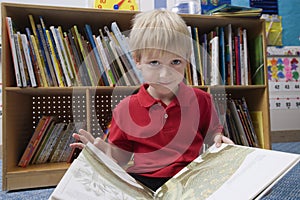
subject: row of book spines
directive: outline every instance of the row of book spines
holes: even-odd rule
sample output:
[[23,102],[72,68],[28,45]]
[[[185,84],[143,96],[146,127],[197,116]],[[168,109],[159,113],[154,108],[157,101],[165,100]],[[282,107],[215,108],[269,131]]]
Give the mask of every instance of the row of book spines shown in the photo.
[[[199,35],[197,26],[190,29],[193,41],[193,49],[190,68],[187,69],[186,74],[186,80],[189,85],[252,85],[252,73],[250,67],[250,58],[248,55],[248,45],[247,32],[246,28],[238,27],[234,31],[230,23],[226,26],[222,27],[217,26],[212,31]],[[262,44],[258,44],[255,48],[262,48]]]
[[[106,38],[98,36],[92,35],[91,28],[89,25],[85,25],[85,33],[88,39],[86,39],[79,32],[75,24],[68,32],[62,32],[61,27],[55,28],[50,25],[50,31],[46,29],[42,18],[40,17],[41,24],[36,25],[31,14],[29,17],[33,33],[32,36],[30,29],[26,27],[26,34],[18,34],[28,38],[26,42],[28,51],[19,51],[20,55],[22,53],[31,57],[24,62],[19,55],[18,62],[14,63],[16,73],[17,85],[21,87],[32,86],[32,87],[67,86],[79,86],[83,85],[90,86],[102,85],[109,86],[115,85],[122,75],[117,71],[122,71],[127,82],[123,84],[136,84],[140,81],[135,73],[129,73],[125,67],[119,65],[126,65],[120,61],[116,64],[120,66],[115,65],[112,70],[111,65],[117,55],[107,55],[112,53],[109,49],[109,42]],[[28,79],[25,74],[28,65],[32,70]],[[8,31],[12,34],[13,30],[8,26]],[[122,61],[126,62],[124,59],[129,59],[126,53],[126,56]],[[12,24],[10,16],[6,18],[10,20],[10,24]],[[13,55],[15,46],[12,47]],[[16,43],[22,47],[22,43]],[[131,65],[133,62],[126,61]],[[23,69],[24,75],[20,74]],[[21,79],[25,81],[20,82]]]
[[72,135],[75,132],[80,128],[85,128],[85,122],[69,122],[71,123],[58,122],[54,116],[42,116],[38,123],[36,128],[17,166],[25,167],[31,164],[40,164],[48,162],[71,162],[74,157],[75,149],[70,149],[69,144],[75,141]]

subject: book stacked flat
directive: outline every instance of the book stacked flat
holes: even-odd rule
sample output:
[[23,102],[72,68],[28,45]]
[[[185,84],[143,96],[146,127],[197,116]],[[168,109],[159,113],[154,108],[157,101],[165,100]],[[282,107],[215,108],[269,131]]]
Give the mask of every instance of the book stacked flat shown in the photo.
[[207,12],[206,15],[223,16],[228,16],[235,17],[233,16],[240,17],[260,17],[262,13],[262,9],[260,8],[245,7],[239,6],[235,6],[228,4],[224,4],[220,6]]

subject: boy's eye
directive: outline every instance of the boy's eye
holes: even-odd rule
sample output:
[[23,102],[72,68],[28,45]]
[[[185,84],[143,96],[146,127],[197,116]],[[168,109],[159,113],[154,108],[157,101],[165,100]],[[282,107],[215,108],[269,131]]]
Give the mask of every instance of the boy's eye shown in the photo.
[[173,60],[172,63],[173,65],[177,65],[181,64],[181,60]]
[[152,61],[151,60],[150,65],[155,66],[156,66],[160,65],[159,61]]

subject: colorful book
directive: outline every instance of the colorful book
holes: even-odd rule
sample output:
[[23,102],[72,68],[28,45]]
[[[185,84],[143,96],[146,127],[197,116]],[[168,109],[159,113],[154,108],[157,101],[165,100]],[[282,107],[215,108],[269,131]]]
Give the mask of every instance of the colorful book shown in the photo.
[[28,47],[31,60],[34,71],[34,72],[36,79],[37,85],[40,87],[44,87],[43,76],[42,78],[41,70],[39,64],[36,57],[40,55],[37,55],[34,49],[33,42],[31,36],[31,32],[29,28],[27,26],[25,29],[27,38],[28,40]]
[[125,55],[130,63],[132,67],[132,69],[136,75],[139,81],[139,83],[143,83],[143,79],[139,71],[137,70],[136,65],[133,59],[128,46],[128,42],[127,42],[125,37],[121,32],[116,22],[112,22],[111,27],[111,29],[115,36],[117,40],[120,45],[120,46],[125,54]]
[[95,40],[94,41],[94,36],[92,32],[91,26],[89,24],[85,24],[85,29],[87,37],[91,45],[92,49],[92,51],[91,51],[95,56],[97,64],[97,65],[99,68],[100,74],[102,79],[104,83],[104,85],[108,86],[109,84],[104,68],[99,51],[98,51]]
[[22,43],[22,48],[25,59],[26,64],[30,80],[30,83],[31,87],[37,87],[38,85],[36,79],[36,78],[33,66],[31,59],[30,51],[29,46],[29,44],[27,38],[25,34],[20,34],[21,39]]
[[67,76],[63,76],[63,72],[61,67],[61,63],[59,57],[58,58],[56,54],[57,50],[57,49],[55,45],[51,35],[50,36],[50,31],[46,29],[45,31],[47,38],[47,44],[49,51],[52,62],[52,63],[56,77],[57,83],[59,87],[63,87],[68,85],[65,84],[65,77]]
[[101,59],[103,62],[104,71],[105,71],[107,79],[108,79],[109,85],[107,86],[114,86],[116,82],[113,76],[110,66],[110,64],[106,55],[104,47],[100,36],[93,36],[96,38],[94,38],[96,42],[96,46],[100,54]]
[[260,35],[255,38],[253,43],[251,43],[252,50],[251,53],[251,62],[252,60],[251,67],[251,76],[252,84],[255,85],[263,85],[264,83],[264,62],[263,37],[264,36]]
[[54,117],[52,116],[42,116],[37,125],[29,142],[28,143],[26,148],[18,164],[18,166],[22,167],[26,167],[30,162],[33,156],[37,149],[37,148],[41,141],[47,129],[51,123],[52,120],[54,120]]
[[[68,62],[67,64],[66,59],[63,54],[63,49],[61,42],[59,42],[60,38],[60,35],[57,34],[57,31],[55,27],[54,26],[50,26],[49,28],[52,34],[53,38],[56,48],[57,53],[59,58],[60,64],[65,81],[66,86],[72,86],[72,83],[69,74],[70,74],[67,69]],[[53,48],[53,52],[54,54],[54,50]],[[49,35],[50,37],[50,34]],[[61,75],[62,77],[62,74]]]
[[15,76],[16,80],[17,87],[21,87],[23,86],[22,82],[21,73],[19,67],[18,59],[17,57],[17,53],[14,36],[13,36],[15,32],[14,33],[13,23],[11,17],[6,17],[6,24],[9,40],[14,65]]
[[233,37],[232,30],[232,26],[233,25],[229,24],[225,27],[225,32],[226,48],[225,52],[226,56],[225,63],[226,61],[227,73],[227,84],[230,85],[234,85],[234,81],[233,74],[234,74],[233,67],[233,43],[232,39]]
[[250,17],[258,17],[260,16],[262,12],[262,8],[255,8],[251,7],[237,6],[229,4],[223,4],[205,13],[207,15],[214,15],[223,16],[227,16]]
[[210,45],[211,58],[210,75],[210,85],[214,86],[215,85],[220,85],[220,79],[219,64],[219,37],[217,36],[215,36],[209,41]]

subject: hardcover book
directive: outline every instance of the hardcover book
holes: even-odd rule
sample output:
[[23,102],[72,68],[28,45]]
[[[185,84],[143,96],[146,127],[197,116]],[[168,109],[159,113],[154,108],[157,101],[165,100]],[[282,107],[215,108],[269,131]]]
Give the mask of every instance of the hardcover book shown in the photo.
[[122,168],[93,145],[89,142],[77,158],[73,162],[49,198],[50,200],[59,199],[169,199],[238,199],[253,199],[261,197],[266,191],[290,169],[299,162],[300,155],[269,150],[243,146],[222,144],[218,149],[214,145],[188,165],[156,191],[152,191],[148,188],[134,179]]

